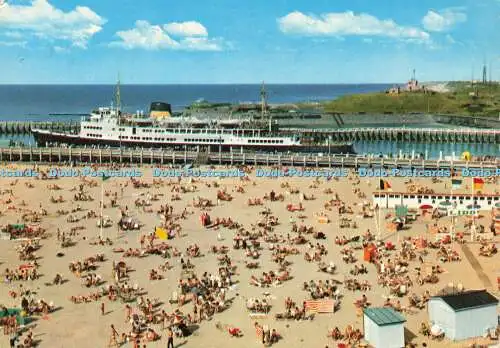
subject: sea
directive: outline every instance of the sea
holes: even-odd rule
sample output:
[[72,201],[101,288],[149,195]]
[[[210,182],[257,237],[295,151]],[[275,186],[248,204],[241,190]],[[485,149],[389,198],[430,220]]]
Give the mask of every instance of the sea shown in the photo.
[[[111,105],[114,99],[116,85],[0,85],[0,121],[77,121],[96,107]],[[195,85],[184,84],[180,85],[122,85],[120,89],[122,108],[125,112],[135,113],[139,111],[147,112],[152,101],[161,101],[170,103],[174,111],[179,111],[196,101],[202,99],[212,102],[221,102],[240,103],[260,101],[261,84],[243,84]],[[500,144],[429,144],[409,142],[377,141],[358,141],[353,144],[357,154],[392,155],[416,153],[423,154],[427,153],[428,158],[449,157],[467,151],[480,156],[497,156],[500,151]],[[265,86],[269,103],[289,103],[331,100],[347,94],[367,93],[385,90],[393,86],[386,84],[270,84]],[[10,136],[0,136],[0,144],[8,143],[11,139],[17,142],[34,145],[34,139],[29,136]],[[422,128],[437,126],[423,123],[411,126]],[[389,127],[398,125],[383,125]]]

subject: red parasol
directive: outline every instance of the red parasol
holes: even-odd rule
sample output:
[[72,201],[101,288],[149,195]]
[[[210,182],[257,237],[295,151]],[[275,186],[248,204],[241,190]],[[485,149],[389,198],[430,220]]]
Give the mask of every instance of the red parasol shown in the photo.
[[420,209],[425,210],[434,208],[433,207],[433,206],[428,204],[424,204],[420,206]]

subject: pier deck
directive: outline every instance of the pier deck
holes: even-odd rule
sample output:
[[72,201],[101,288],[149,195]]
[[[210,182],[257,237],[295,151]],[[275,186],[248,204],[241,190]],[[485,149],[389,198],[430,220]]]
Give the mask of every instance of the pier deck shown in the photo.
[[261,165],[270,166],[277,165],[303,167],[330,168],[341,167],[349,168],[372,167],[424,168],[429,169],[453,169],[472,168],[496,171],[500,166],[500,158],[488,161],[438,160],[431,160],[400,158],[389,159],[368,157],[353,155],[333,155],[329,156],[289,154],[265,154],[233,152],[220,152],[174,151],[142,149],[59,148],[10,147],[12,148],[0,148],[0,161],[42,163],[57,163],[61,164],[70,162],[103,164],[112,162],[117,163],[144,164],[159,165],[166,164],[202,164],[225,165]]
[[335,142],[371,141],[384,140],[398,142],[422,142],[445,143],[453,142],[456,143],[491,143],[496,144],[500,143],[500,130],[492,129],[469,129],[409,128],[363,128],[320,129],[284,129],[280,131],[285,134],[295,134],[299,133],[304,136],[308,136],[318,141],[324,141],[328,139]]
[[[422,142],[447,143],[451,142],[458,143],[481,143],[500,144],[500,129],[478,129],[466,128],[458,129],[404,128],[389,128],[385,127],[371,128],[358,127],[360,128],[323,128],[319,129],[289,128],[284,128],[279,131],[280,134],[287,135],[295,135],[300,134],[317,142],[325,143],[329,140],[336,143],[360,141],[404,141]],[[0,122],[0,135],[21,134],[30,134],[33,128],[63,132],[68,132],[77,133],[80,125],[76,122],[13,122]]]

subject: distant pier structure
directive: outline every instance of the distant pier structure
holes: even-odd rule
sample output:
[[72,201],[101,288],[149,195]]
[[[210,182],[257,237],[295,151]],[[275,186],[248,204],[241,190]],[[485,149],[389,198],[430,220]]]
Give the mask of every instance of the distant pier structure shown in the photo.
[[[337,143],[345,143],[357,141],[390,141],[440,143],[467,143],[500,144],[500,129],[483,129],[461,128],[456,129],[444,128],[438,128],[434,129],[426,128],[391,128],[379,127],[375,128],[359,127],[355,128],[321,128],[317,129],[297,128],[284,128],[274,132],[283,135],[299,135],[308,142],[313,143],[322,143],[326,144],[330,141]],[[29,135],[32,128],[51,130],[59,132],[69,132],[75,134],[79,133],[79,123],[75,122],[16,122],[0,122],[0,135]],[[449,117],[445,115],[444,118]]]

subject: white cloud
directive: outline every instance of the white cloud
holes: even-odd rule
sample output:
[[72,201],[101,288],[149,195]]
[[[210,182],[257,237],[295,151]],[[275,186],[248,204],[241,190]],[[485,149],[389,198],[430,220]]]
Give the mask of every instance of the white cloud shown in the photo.
[[[137,49],[156,50],[163,49],[182,50],[205,51],[219,51],[223,49],[225,45],[224,39],[218,38],[209,38],[206,28],[198,22],[170,23],[162,26],[158,25],[153,25],[146,21],[142,20],[137,20],[134,28],[116,33],[120,40],[111,43],[110,45],[121,47],[128,49]],[[169,35],[183,36],[179,39],[174,39]]]
[[0,41],[0,46],[15,47],[21,47],[25,48],[27,44],[27,41]]
[[451,35],[447,34],[445,38],[447,42],[451,44],[455,44],[456,42],[455,40]]
[[21,32],[17,31],[7,31],[2,34],[3,36],[16,39],[20,39],[24,36],[23,35]]
[[67,48],[59,46],[54,46],[53,48],[56,53],[66,53],[70,51]]
[[426,30],[430,31],[439,32],[446,31],[450,29],[454,26],[459,23],[465,22],[467,19],[467,15],[458,9],[453,9],[452,8],[439,11],[429,10],[422,20],[422,24]]
[[161,26],[153,25],[146,21],[137,20],[133,29],[117,32],[116,34],[121,40],[112,44],[114,45],[121,46],[127,49],[141,48],[154,50],[155,49],[177,48],[180,44],[171,38],[162,28]]
[[298,11],[294,11],[278,19],[278,24],[281,31],[286,34],[295,34],[313,36],[346,36],[350,35],[365,36],[375,36],[388,37],[420,42],[425,42],[429,40],[430,36],[427,32],[415,27],[400,26],[392,20],[382,20],[368,14],[356,14],[351,11],[336,13],[327,13],[319,16],[311,15],[307,15]]
[[88,42],[96,33],[100,32],[106,20],[98,15],[88,7],[82,6],[77,6],[73,11],[65,12],[56,8],[46,0],[32,0],[29,5],[13,5],[6,2],[0,9],[0,27],[6,28],[27,34],[32,34],[41,39],[70,41],[75,46],[82,48],[86,48]]
[[198,36],[207,37],[208,35],[207,29],[199,22],[191,21],[185,22],[174,22],[164,25],[164,30],[170,34],[176,36],[185,36],[189,37]]

